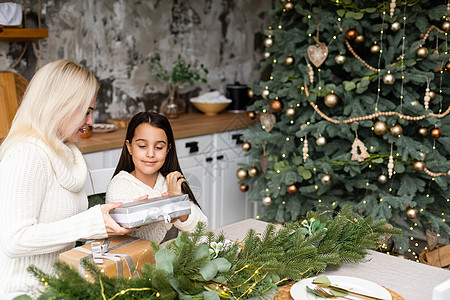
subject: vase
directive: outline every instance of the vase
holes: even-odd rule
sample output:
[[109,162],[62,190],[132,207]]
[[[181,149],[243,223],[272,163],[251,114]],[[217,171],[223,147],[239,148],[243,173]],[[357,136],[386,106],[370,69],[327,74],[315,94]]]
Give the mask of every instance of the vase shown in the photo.
[[168,88],[168,93],[167,97],[161,104],[160,109],[160,113],[164,115],[169,119],[173,119],[177,118],[183,113],[184,113],[186,107],[186,103],[179,96],[178,91],[178,87],[170,86]]

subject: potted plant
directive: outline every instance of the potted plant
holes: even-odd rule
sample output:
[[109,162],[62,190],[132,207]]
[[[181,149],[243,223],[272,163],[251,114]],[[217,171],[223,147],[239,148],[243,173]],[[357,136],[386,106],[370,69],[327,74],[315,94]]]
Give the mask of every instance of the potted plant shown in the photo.
[[174,118],[178,117],[180,113],[184,111],[186,103],[178,97],[178,90],[189,84],[191,86],[198,82],[207,82],[206,78],[208,73],[207,68],[202,64],[199,65],[197,61],[192,64],[187,62],[178,55],[178,59],[174,61],[172,69],[167,69],[162,65],[159,57],[154,57],[150,59],[149,66],[151,74],[157,78],[167,83],[168,95],[166,99],[161,103],[160,112],[170,118]]

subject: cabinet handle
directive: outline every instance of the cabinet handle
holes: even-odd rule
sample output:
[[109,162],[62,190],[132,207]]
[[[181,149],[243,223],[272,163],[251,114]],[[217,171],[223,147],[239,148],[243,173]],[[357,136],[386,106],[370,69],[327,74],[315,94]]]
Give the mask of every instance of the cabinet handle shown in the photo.
[[224,155],[220,155],[216,157],[217,160],[221,160],[224,159]]
[[243,143],[243,142],[241,138],[244,135],[242,134],[234,134],[231,136],[233,137],[231,138],[236,140],[236,145],[244,144]]
[[198,144],[198,142],[189,142],[185,144],[186,149],[187,148],[191,148],[189,150],[189,153],[194,153],[199,151]]
[[213,160],[213,158],[212,157],[208,157],[204,160],[206,160],[206,162],[212,162]]

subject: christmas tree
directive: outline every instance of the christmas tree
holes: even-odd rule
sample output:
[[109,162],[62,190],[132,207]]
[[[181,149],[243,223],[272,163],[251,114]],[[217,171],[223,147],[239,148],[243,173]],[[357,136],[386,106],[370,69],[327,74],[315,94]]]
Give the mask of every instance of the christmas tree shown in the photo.
[[338,210],[345,204],[351,204],[359,214],[387,220],[389,224],[403,229],[404,234],[394,240],[395,249],[402,253],[408,249],[409,241],[426,230],[430,246],[439,238],[448,243],[450,229],[448,221],[450,210],[450,135],[450,62],[448,34],[450,27],[450,5],[442,1],[414,0],[410,1],[316,0],[282,0],[271,13],[271,24],[266,28],[265,50],[262,68],[270,71],[270,78],[253,86],[251,91],[257,100],[248,108],[250,117],[258,117],[259,123],[248,130],[243,147],[249,157],[249,162],[237,171],[242,190],[249,188],[249,199],[262,204],[264,210],[261,219],[276,222],[284,222],[299,219],[312,209]]

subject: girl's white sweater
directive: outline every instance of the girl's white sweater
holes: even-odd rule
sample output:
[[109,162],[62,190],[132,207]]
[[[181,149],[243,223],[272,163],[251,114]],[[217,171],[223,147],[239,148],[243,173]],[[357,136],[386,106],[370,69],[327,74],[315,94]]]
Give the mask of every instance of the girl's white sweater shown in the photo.
[[[141,181],[126,171],[120,171],[111,181],[108,187],[106,195],[106,202],[121,202],[125,203],[134,201],[140,197],[147,195],[151,198],[156,197],[160,197],[163,193],[167,191],[167,183],[165,178],[159,172],[154,188],[152,188]],[[168,230],[172,227],[172,223],[167,224],[163,221],[147,224],[133,231],[129,234],[144,239],[155,241],[159,243],[163,240]],[[175,227],[183,231],[188,231],[190,232],[194,230],[198,222],[204,222],[207,226],[207,218],[198,206],[191,201],[191,213],[186,221],[182,222],[178,220],[173,223]]]
[[78,148],[72,144],[68,144],[65,150],[64,157],[59,156],[41,141],[34,139],[30,139],[26,142],[20,142],[8,151],[0,162],[0,227],[2,231],[0,235],[0,299],[8,298],[7,293],[18,292],[25,292],[29,293],[38,286],[38,280],[26,270],[31,265],[35,265],[44,272],[53,273],[53,264],[61,252],[66,251],[74,247],[76,241],[82,239],[90,239],[107,238],[107,233],[99,205],[87,210],[88,203],[84,188],[87,171],[86,164]]

